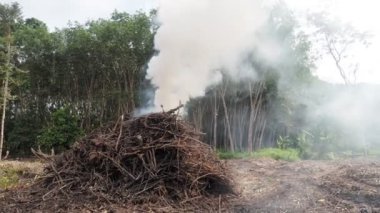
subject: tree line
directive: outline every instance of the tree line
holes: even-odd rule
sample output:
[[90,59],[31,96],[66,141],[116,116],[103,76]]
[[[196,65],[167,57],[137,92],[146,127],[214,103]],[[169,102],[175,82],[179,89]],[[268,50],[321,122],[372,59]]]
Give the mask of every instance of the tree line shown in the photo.
[[[0,64],[1,112],[2,112],[0,153],[5,155],[8,150],[11,156],[29,156],[31,148],[40,148],[48,152],[53,147],[57,153],[67,149],[77,138],[110,121],[115,120],[123,113],[131,113],[151,101],[147,91],[154,91],[154,86],[145,78],[148,61],[155,54],[159,54],[154,48],[154,35],[159,26],[154,22],[155,12],[130,14],[116,11],[107,19],[92,20],[84,24],[74,23],[64,28],[50,32],[43,21],[33,18],[22,19],[22,11],[17,3],[0,5]],[[266,24],[259,31],[256,39],[264,39],[281,45],[281,55],[273,62],[261,57],[259,45],[246,55],[246,62],[254,71],[255,78],[238,81],[223,72],[223,81],[208,88],[205,96],[191,99],[186,105],[185,118],[194,124],[195,128],[205,133],[204,141],[216,149],[230,151],[254,151],[265,147],[296,148],[306,158],[314,157],[311,150],[321,150],[339,146],[339,141],[347,140],[341,136],[339,128],[325,118],[311,119],[309,115],[323,99],[325,92],[332,86],[320,81],[312,74],[315,60],[311,53],[312,46],[310,37],[299,30],[297,21],[291,12],[283,4],[274,7]],[[318,25],[319,32],[323,29]]]
[[[43,128],[54,126],[52,116],[55,111],[64,108],[68,109],[63,111],[78,119],[78,128],[88,131],[118,117],[122,113],[132,112],[136,108],[142,106],[148,99],[140,92],[150,87],[149,82],[145,80],[145,66],[154,53],[153,42],[155,27],[152,23],[152,14],[137,13],[132,15],[127,13],[115,11],[109,19],[101,19],[88,22],[82,25],[77,23],[71,24],[67,27],[50,33],[45,23],[34,18],[22,19],[20,7],[16,2],[10,5],[0,4],[1,31],[0,50],[1,69],[2,109],[5,144],[3,151],[8,150],[12,153],[21,155],[28,154],[31,147],[35,147],[43,132]],[[51,140],[55,140],[59,137],[53,134]],[[66,118],[66,122],[73,121]],[[64,115],[59,119],[65,119]]]

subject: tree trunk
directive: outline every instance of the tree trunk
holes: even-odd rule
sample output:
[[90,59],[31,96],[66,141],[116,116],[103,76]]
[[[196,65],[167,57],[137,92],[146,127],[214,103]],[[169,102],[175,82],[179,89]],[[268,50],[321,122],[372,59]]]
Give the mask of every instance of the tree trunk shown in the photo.
[[251,152],[253,151],[252,141],[253,135],[252,128],[253,130],[254,114],[255,110],[253,100],[252,94],[253,92],[252,88],[251,83],[249,83],[250,91],[250,114],[249,119],[248,132],[248,136],[247,143],[248,151]]
[[260,137],[258,147],[259,151],[262,147],[262,142],[264,134],[266,127],[267,121],[264,117],[265,121],[264,119],[264,125],[263,123]]
[[222,94],[221,94],[223,106],[224,108],[225,118],[227,123],[227,127],[229,140],[230,151],[234,152],[235,151],[234,146],[234,142],[232,136],[231,127],[228,113],[227,106],[225,100],[225,89]]
[[[256,87],[256,89],[251,88],[251,83],[250,86],[250,100],[251,110],[249,119],[248,136],[247,142],[249,151],[251,152],[254,150],[255,136],[257,125],[256,121],[260,111],[261,111],[260,106],[261,108],[261,95],[263,87],[262,83],[260,83],[254,87]],[[253,92],[255,92],[255,97],[251,97]]]
[[217,94],[216,89],[214,93],[215,98],[214,103],[214,129],[213,134],[214,132],[213,137],[213,146],[216,150],[217,146],[217,128],[218,116],[217,99]]
[[7,56],[5,68],[5,77],[3,91],[3,106],[1,124],[0,143],[0,160],[2,160],[2,156],[4,141],[4,129],[5,125],[6,109],[8,94],[9,75],[10,69],[9,69],[11,54],[11,43],[10,30],[10,26],[8,26],[7,39]]

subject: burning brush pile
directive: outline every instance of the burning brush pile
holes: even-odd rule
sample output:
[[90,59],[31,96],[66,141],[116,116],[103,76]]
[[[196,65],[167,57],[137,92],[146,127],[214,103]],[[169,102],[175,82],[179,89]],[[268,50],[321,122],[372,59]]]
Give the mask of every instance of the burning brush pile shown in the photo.
[[112,210],[117,212],[136,211],[150,211],[167,212],[179,210],[200,211],[211,211],[223,208],[223,203],[225,196],[233,192],[226,170],[210,147],[200,141],[201,134],[177,116],[176,109],[167,112],[150,114],[141,117],[120,119],[116,122],[95,131],[73,145],[72,149],[52,159],[46,168],[43,176],[33,185],[27,189],[12,192],[7,200],[14,200],[8,203],[10,213],[17,209],[23,211],[38,210],[73,211],[86,209],[92,211]]

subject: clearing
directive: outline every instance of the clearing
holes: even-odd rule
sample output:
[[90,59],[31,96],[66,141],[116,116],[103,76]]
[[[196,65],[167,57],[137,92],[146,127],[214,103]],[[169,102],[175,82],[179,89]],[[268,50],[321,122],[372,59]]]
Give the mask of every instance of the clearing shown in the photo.
[[380,160],[368,159],[357,159],[326,161],[307,161],[289,162],[277,161],[269,159],[231,160],[228,163],[232,170],[241,194],[239,198],[234,201],[234,212],[364,212],[380,212]]

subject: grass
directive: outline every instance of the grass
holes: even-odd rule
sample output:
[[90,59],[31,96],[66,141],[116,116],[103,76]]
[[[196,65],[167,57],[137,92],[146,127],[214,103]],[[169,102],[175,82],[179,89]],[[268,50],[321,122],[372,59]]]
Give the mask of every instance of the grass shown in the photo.
[[218,151],[218,155],[220,159],[245,159],[253,157],[252,154],[254,153],[246,152],[238,152],[222,151]]
[[38,162],[34,162],[12,161],[0,161],[0,189],[4,189],[11,188],[17,186],[21,183],[23,177],[27,174],[34,174],[36,175],[42,173],[43,168],[43,164]]
[[295,161],[300,160],[299,153],[297,150],[293,149],[289,149],[269,148],[264,148],[266,149],[262,149],[255,152],[228,152],[218,151],[218,154],[219,158],[224,159],[240,159],[259,158],[271,158],[276,160]]
[[270,148],[265,148],[267,149],[262,149],[258,151],[253,153],[253,157],[261,158],[265,157],[267,158],[271,158],[277,160],[295,161],[300,160],[299,153],[297,150],[293,149],[288,149]]
[[9,167],[0,167],[0,189],[3,189],[10,188],[17,185],[19,182],[19,177],[22,173],[22,171],[20,170]]

